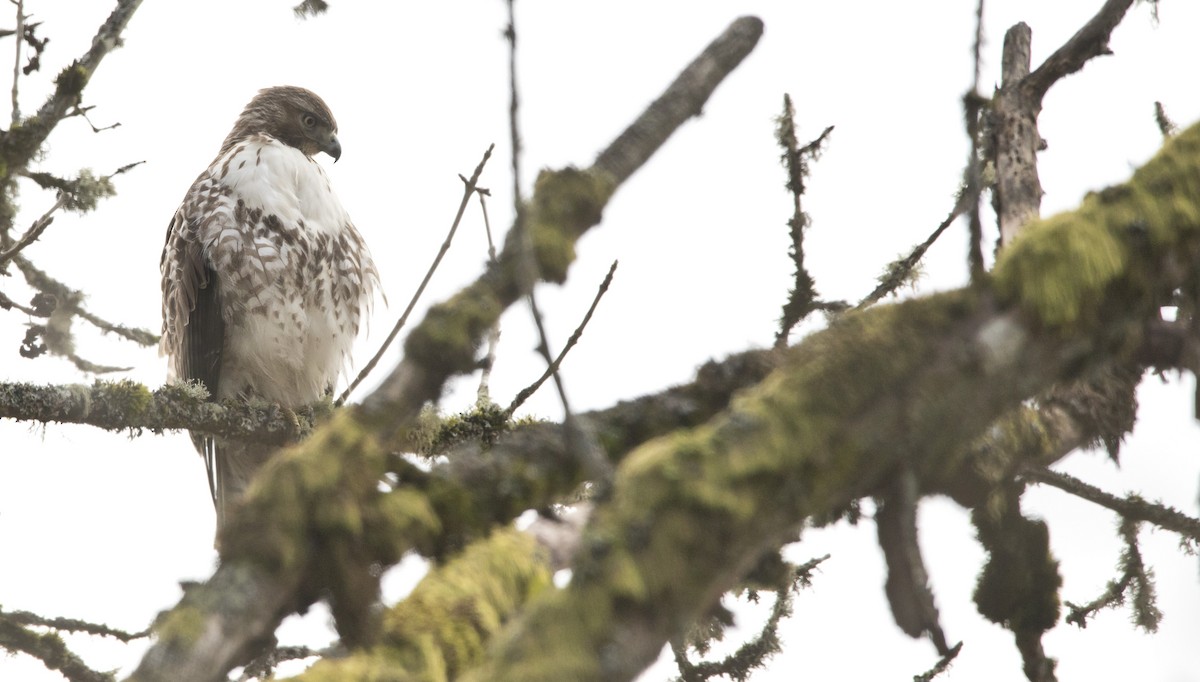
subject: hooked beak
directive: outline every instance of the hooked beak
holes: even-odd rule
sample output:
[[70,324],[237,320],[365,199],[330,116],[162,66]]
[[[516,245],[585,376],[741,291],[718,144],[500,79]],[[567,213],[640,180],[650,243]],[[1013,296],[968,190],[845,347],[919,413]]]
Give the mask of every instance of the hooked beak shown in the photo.
[[321,148],[321,150],[333,158],[335,163],[339,160],[342,152],[342,149],[339,141],[335,135],[331,134],[328,141]]

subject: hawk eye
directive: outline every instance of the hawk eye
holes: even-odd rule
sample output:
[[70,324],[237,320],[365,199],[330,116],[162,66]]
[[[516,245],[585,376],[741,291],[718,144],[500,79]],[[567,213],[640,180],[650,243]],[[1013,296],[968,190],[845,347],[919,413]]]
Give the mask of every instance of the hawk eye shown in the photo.
[[303,126],[310,128],[316,125],[316,118],[311,114],[304,114],[301,119]]

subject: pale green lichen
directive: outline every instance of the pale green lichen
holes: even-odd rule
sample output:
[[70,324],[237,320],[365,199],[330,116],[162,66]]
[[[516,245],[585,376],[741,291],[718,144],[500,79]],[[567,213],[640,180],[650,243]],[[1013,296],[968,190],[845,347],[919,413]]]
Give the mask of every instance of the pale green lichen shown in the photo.
[[526,215],[526,226],[531,236],[535,258],[542,278],[551,282],[561,283],[565,280],[568,268],[575,258],[575,243],[585,230],[599,223],[604,206],[616,188],[611,178],[601,173],[567,168],[559,171],[543,171],[536,180],[534,197]]
[[369,682],[408,680],[439,682],[459,678],[464,671],[479,664],[490,639],[532,599],[551,589],[552,574],[548,562],[531,537],[511,529],[501,529],[482,541],[472,544],[458,557],[427,575],[406,599],[389,609],[382,619],[383,632],[380,644],[346,659],[321,661],[298,679],[310,682],[351,679]]
[[[1173,138],[1126,183],[1089,195],[1077,210],[1032,223],[1003,251],[994,271],[995,290],[1003,299],[1016,302],[1048,327],[1071,331],[1085,313],[1099,314],[1098,304],[1119,279],[1127,296],[1140,296],[1142,304],[1152,305],[1153,283],[1161,273],[1154,269],[1161,264],[1141,257],[1148,251],[1167,252],[1200,230],[1200,124]],[[1133,264],[1144,264],[1152,270],[1140,271]]]

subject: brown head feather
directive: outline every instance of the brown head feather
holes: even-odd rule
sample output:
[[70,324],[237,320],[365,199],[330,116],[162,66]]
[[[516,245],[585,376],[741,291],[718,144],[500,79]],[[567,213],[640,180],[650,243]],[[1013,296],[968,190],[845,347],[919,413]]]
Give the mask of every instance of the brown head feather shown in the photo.
[[321,98],[309,90],[293,86],[281,86],[263,89],[250,101],[238,118],[233,128],[222,145],[219,155],[223,155],[239,143],[257,134],[267,134],[311,157],[319,151],[324,151],[336,160],[341,156],[341,146],[336,136],[337,125],[332,113]]

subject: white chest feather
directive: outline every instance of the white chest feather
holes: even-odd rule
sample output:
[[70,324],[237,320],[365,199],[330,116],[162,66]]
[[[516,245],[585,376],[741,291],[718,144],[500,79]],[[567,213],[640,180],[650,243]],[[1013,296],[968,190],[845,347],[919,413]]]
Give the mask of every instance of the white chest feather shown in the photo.
[[213,164],[209,176],[198,181],[188,199],[196,209],[197,238],[219,281],[225,331],[219,397],[256,396],[291,406],[313,402],[334,386],[345,364],[376,275],[368,253],[320,165],[302,152],[261,135],[233,148]]

